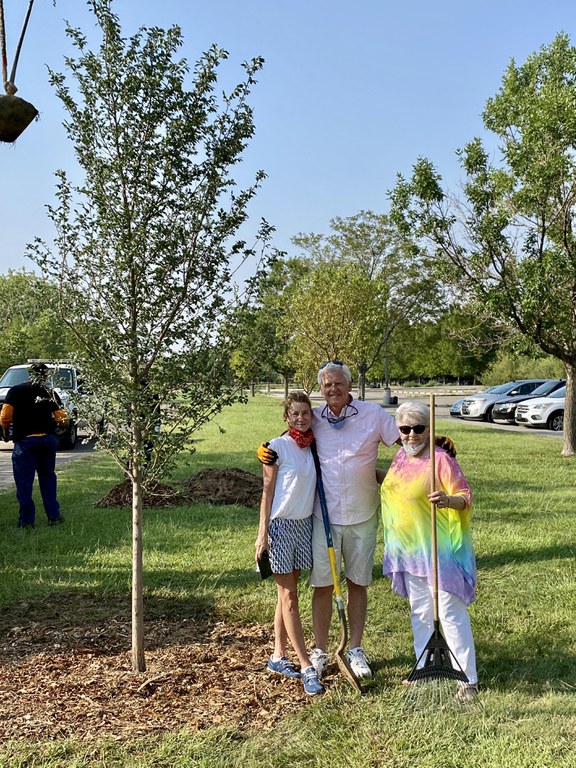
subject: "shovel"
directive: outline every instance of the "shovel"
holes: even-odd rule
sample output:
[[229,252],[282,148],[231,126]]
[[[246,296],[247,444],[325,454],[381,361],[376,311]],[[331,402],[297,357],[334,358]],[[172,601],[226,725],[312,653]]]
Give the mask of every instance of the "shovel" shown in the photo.
[[345,651],[348,641],[348,628],[345,607],[340,585],[340,580],[338,572],[332,538],[327,505],[319,460],[315,443],[313,442],[311,447],[316,470],[317,488],[321,509],[334,588],[334,593],[341,629],[341,635],[340,642],[336,650],[336,657],[338,665],[342,673],[354,688],[362,694],[363,689],[350,664]]
[[[450,679],[468,683],[468,678],[450,649],[440,630],[438,588],[437,520],[436,503],[431,503],[431,528],[432,536],[431,547],[433,579],[432,591],[433,595],[433,632],[410,674],[406,677],[409,682]],[[430,426],[429,430],[430,452],[430,485],[432,493],[436,487],[435,448],[435,394],[430,394]]]

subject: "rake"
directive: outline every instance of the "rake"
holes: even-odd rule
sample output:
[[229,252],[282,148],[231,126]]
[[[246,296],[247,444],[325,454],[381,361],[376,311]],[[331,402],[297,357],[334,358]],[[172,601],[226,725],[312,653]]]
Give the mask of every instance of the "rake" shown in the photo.
[[336,561],[332,538],[328,511],[321,470],[315,442],[313,442],[311,447],[316,470],[317,488],[321,509],[334,588],[334,594],[340,623],[341,633],[340,642],[336,650],[336,657],[338,665],[342,673],[354,688],[362,694],[363,689],[350,664],[346,655],[345,650],[348,640],[348,628],[345,608]]
[[[454,680],[466,683],[470,681],[450,649],[441,631],[439,615],[438,580],[437,523],[437,512],[435,503],[431,503],[431,538],[433,582],[432,588],[433,600],[433,632],[425,647],[407,678],[408,682],[425,682],[439,680]],[[436,489],[435,436],[435,394],[430,394],[430,426],[429,431],[430,451],[430,479],[431,493]]]

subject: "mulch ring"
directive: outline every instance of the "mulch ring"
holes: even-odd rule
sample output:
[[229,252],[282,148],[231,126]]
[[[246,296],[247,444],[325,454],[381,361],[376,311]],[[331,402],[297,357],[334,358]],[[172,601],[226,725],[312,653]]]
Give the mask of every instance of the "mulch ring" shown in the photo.
[[[190,502],[220,505],[231,505],[236,504],[252,508],[259,508],[262,492],[262,479],[250,473],[238,468],[217,469],[207,468],[184,480],[179,487],[157,482],[149,484],[143,491],[143,507],[154,508],[185,504]],[[132,503],[132,485],[129,480],[125,480],[113,488],[107,495],[94,505],[99,508],[120,507],[130,507]]]
[[[267,730],[287,714],[298,711],[309,701],[299,682],[268,675],[264,667],[272,650],[271,628],[260,625],[238,627],[219,621],[215,623],[207,617],[179,620],[160,618],[146,622],[146,673],[132,673],[131,666],[129,619],[121,614],[92,624],[41,621],[19,620],[19,625],[10,626],[9,616],[0,616],[0,671],[3,691],[0,700],[0,739],[52,740],[70,738],[87,742],[109,737],[121,741],[183,729],[194,731],[221,724],[229,728]],[[52,606],[57,617],[64,615],[61,596],[54,606],[43,604],[42,614],[49,615]],[[90,598],[86,596],[85,615],[90,615]]]

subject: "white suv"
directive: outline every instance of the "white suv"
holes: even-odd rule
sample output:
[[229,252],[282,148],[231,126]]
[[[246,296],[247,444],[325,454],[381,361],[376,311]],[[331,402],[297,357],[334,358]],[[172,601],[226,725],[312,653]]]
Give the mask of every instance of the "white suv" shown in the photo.
[[564,410],[566,387],[564,386],[545,397],[535,398],[518,404],[515,418],[516,424],[531,427],[544,427],[557,432],[563,431],[564,417]]

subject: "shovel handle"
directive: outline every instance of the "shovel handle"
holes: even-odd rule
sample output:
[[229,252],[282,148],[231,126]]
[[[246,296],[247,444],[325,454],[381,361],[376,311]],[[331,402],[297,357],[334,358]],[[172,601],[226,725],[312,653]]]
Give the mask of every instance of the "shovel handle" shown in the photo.
[[327,545],[328,553],[334,588],[334,592],[338,607],[343,606],[343,601],[340,583],[332,537],[326,498],[323,483],[319,459],[315,443],[313,442],[311,448],[316,471],[316,483],[320,504]]

